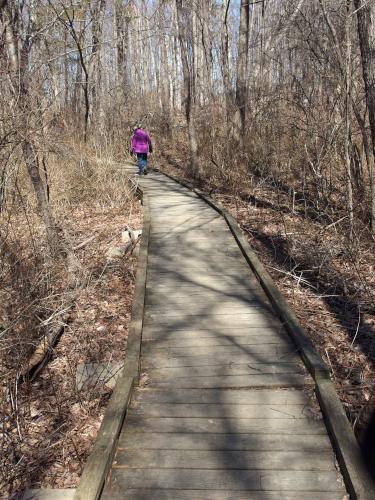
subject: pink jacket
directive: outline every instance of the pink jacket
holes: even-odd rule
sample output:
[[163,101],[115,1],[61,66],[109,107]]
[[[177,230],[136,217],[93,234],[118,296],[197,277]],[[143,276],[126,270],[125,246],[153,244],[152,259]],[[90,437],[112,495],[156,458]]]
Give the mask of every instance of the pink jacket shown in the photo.
[[152,152],[152,145],[150,137],[146,131],[140,128],[138,128],[134,133],[131,140],[131,152],[138,153],[147,153]]

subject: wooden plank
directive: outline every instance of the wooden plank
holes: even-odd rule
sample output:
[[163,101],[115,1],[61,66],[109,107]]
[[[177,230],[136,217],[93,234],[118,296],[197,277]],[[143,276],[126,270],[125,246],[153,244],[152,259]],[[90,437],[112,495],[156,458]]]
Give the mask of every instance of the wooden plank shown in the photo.
[[120,435],[118,449],[137,449],[196,450],[215,450],[270,451],[274,452],[281,451],[296,451],[303,452],[308,455],[312,453],[322,453],[328,451],[332,451],[331,444],[327,434],[315,435],[297,435],[291,434],[287,435],[279,434],[242,434],[238,436],[231,433],[222,433],[218,434],[212,433],[171,433],[135,433],[124,432]]
[[244,314],[236,316],[235,314],[221,317],[208,317],[203,314],[198,315],[188,315],[184,317],[174,317],[168,318],[160,317],[159,319],[152,317],[145,318],[144,323],[146,326],[153,325],[167,325],[172,326],[176,329],[179,329],[197,326],[201,329],[210,328],[222,328],[234,326],[239,327],[244,327],[248,326],[254,328],[258,328],[280,326],[280,321],[275,317],[271,315],[254,314],[244,315]]
[[122,375],[118,380],[102,421],[93,449],[86,463],[77,489],[74,496],[74,500],[96,500],[98,499],[107,474],[110,467],[115,448],[115,444],[120,432],[130,397],[133,384],[133,377],[125,376],[125,369]]
[[166,356],[157,356],[152,353],[148,356],[142,355],[142,365],[143,369],[158,368],[200,366],[211,366],[237,364],[244,364],[248,363],[252,365],[255,363],[290,363],[299,362],[301,359],[299,355],[294,353],[280,354],[275,353],[271,355],[269,352],[263,353],[259,352],[251,355],[247,353],[239,354],[231,359],[225,354],[218,354],[215,356],[209,356],[206,354],[198,356],[179,357],[173,358]]
[[158,339],[152,339],[143,338],[143,347],[149,349],[172,348],[188,348],[192,347],[197,348],[204,347],[231,346],[235,345],[239,346],[256,345],[266,345],[271,344],[282,345],[291,344],[287,336],[284,336],[277,333],[262,336],[256,335],[234,335],[230,337],[222,335],[216,335],[215,337],[199,338],[198,336],[185,338],[182,334],[177,336],[169,337],[164,334]]
[[117,452],[113,467],[120,468],[164,468],[171,469],[175,468],[190,469],[230,469],[257,470],[336,471],[332,451],[310,453],[307,457],[305,452],[295,451],[283,452],[277,451],[238,451],[216,450],[205,451],[187,450],[122,450]]
[[147,376],[151,382],[156,381],[160,381],[173,379],[194,377],[219,376],[247,375],[272,374],[307,374],[306,368],[300,363],[282,363],[276,364],[264,363],[255,363],[254,365],[246,364],[218,366],[207,366],[185,367],[170,368],[150,370],[147,371]]
[[198,306],[195,304],[191,307],[186,307],[186,309],[173,307],[161,309],[159,306],[148,307],[144,316],[149,319],[156,318],[171,318],[183,316],[184,317],[194,317],[194,318],[203,316],[210,317],[215,317],[219,321],[223,320],[222,316],[227,316],[233,319],[234,316],[246,319],[251,318],[254,316],[273,316],[272,310],[265,305],[256,307],[247,307],[240,304],[236,307],[215,307],[215,304],[211,304],[206,302]]
[[168,387],[213,389],[220,388],[232,389],[239,388],[284,388],[288,387],[295,388],[302,388],[308,385],[314,386],[313,380],[309,374],[304,375],[296,374],[268,374],[264,375],[248,375],[195,377],[191,377],[163,380],[155,380],[150,378],[148,383],[152,387]]
[[343,493],[337,492],[309,492],[305,491],[301,492],[296,492],[284,491],[280,497],[280,492],[252,491],[250,496],[248,491],[232,491],[224,490],[220,491],[214,490],[199,490],[153,489],[149,490],[145,489],[125,489],[117,492],[109,487],[103,494],[101,498],[104,500],[164,500],[344,500]]
[[[186,246],[183,241],[180,244],[173,247],[173,252],[172,257],[176,259],[178,255],[183,259],[196,259],[198,254],[204,262],[211,256],[212,259],[219,258],[226,256],[233,257],[237,257],[242,260],[243,256],[238,247],[233,247],[231,242],[217,246],[213,246],[211,241],[207,241],[206,243],[197,241],[193,246]],[[150,248],[152,251],[151,258],[155,259],[166,259],[171,256],[171,249],[168,242],[165,242],[157,240],[154,241],[151,236],[150,244]],[[197,248],[198,246],[199,253],[197,253]]]
[[337,473],[333,471],[270,471],[225,470],[157,469],[119,469],[113,468],[112,473],[112,489],[137,488],[157,489],[164,488],[189,489],[187,488],[206,490],[216,489],[231,490],[246,490],[250,491],[265,490],[281,491],[285,490],[300,491],[344,491],[342,486],[337,479]]
[[126,420],[126,425],[129,432],[156,432],[173,433],[177,432],[186,433],[222,433],[245,434],[251,433],[262,434],[281,434],[292,435],[296,434],[305,435],[326,435],[326,428],[322,422],[312,419],[277,419],[273,418],[261,419],[257,419],[205,418],[159,418],[155,417],[145,418],[140,418],[135,416],[129,415]]
[[244,266],[240,263],[228,262],[229,259],[224,259],[227,261],[220,265],[216,266],[208,263],[194,266],[188,264],[177,267],[171,266],[168,268],[169,262],[153,264],[149,269],[148,276],[153,279],[157,279],[162,278],[166,280],[182,276],[191,276],[191,278],[204,277],[212,277],[212,280],[222,278],[231,279],[236,282],[248,283],[252,278],[254,283],[256,283],[248,267]]
[[170,281],[166,281],[162,283],[159,281],[149,280],[146,285],[146,289],[147,293],[152,292],[164,294],[169,297],[173,297],[173,293],[177,291],[188,295],[197,293],[201,293],[206,291],[211,292],[221,293],[223,297],[235,294],[245,295],[254,297],[259,296],[260,292],[257,285],[250,286],[249,283],[234,283],[233,281],[217,280],[205,283],[187,279],[183,279],[178,283]]
[[147,403],[188,403],[192,404],[199,403],[209,404],[260,405],[264,404],[268,405],[273,404],[281,405],[308,404],[312,400],[316,401],[313,391],[309,390],[304,391],[300,390],[279,389],[269,390],[234,390],[230,391],[212,390],[191,390],[172,389],[164,390],[143,388],[134,390],[133,399]]
[[140,404],[134,401],[129,410],[129,416],[152,417],[158,417],[211,418],[222,418],[227,417],[239,419],[264,418],[287,419],[303,419],[312,417],[311,413],[306,405],[302,404],[296,405],[277,405],[273,404],[265,405],[241,405],[202,403],[197,404],[185,403],[175,404],[169,403],[144,403]]
[[161,310],[165,309],[178,308],[183,309],[184,307],[189,308],[198,305],[202,306],[202,302],[205,302],[218,309],[222,307],[261,307],[270,306],[269,302],[262,293],[256,294],[252,293],[236,294],[235,292],[231,295],[227,296],[215,291],[204,291],[190,295],[185,294],[177,290],[175,294],[169,297],[169,303],[166,303],[164,295],[156,294],[151,292],[147,293],[146,300],[146,305],[150,308],[156,306],[160,306]]
[[[224,282],[230,284],[237,283],[247,286],[251,277],[247,270],[244,270],[239,267],[235,268],[228,264],[228,269],[210,269],[202,267],[190,268],[183,268],[170,270],[163,268],[153,269],[149,269],[148,276],[148,280],[153,283],[164,283],[188,282],[200,284],[212,284]],[[257,283],[253,282],[253,287],[258,286]]]
[[142,347],[142,355],[146,355],[150,354],[156,357],[167,357],[171,358],[182,357],[188,357],[226,355],[228,360],[242,354],[254,355],[261,354],[264,356],[270,355],[271,356],[287,354],[295,351],[294,346],[286,344],[240,345],[219,346],[199,347],[181,347],[162,348],[154,349],[148,346],[148,343],[144,343]]
[[170,291],[159,288],[159,290],[155,290],[151,287],[147,287],[146,300],[147,305],[153,304],[153,301],[166,303],[166,298],[168,298],[171,308],[174,303],[179,303],[185,300],[193,302],[198,300],[203,301],[210,301],[214,303],[219,303],[232,300],[238,301],[245,304],[258,301],[262,303],[269,304],[263,293],[257,288],[250,289],[252,288],[243,287],[239,288],[235,287],[229,288],[229,287],[225,290],[215,289],[211,289],[203,287],[195,287],[191,286],[188,290],[185,288],[180,289],[180,288],[174,290],[174,293],[170,293]]
[[226,328],[201,329],[197,328],[187,330],[185,329],[176,329],[172,326],[160,325],[153,326],[149,325],[144,327],[142,336],[144,342],[151,340],[169,340],[173,341],[179,339],[189,341],[193,341],[197,339],[203,340],[216,339],[228,339],[230,342],[233,337],[240,343],[240,339],[244,337],[248,338],[253,337],[271,337],[273,336],[289,339],[288,335],[282,327],[278,328],[253,328],[249,327],[241,328],[226,327]]

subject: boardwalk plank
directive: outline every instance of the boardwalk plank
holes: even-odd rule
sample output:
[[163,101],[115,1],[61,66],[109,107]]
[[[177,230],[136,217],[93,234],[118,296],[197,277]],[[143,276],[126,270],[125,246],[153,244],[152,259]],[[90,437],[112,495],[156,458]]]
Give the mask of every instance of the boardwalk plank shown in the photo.
[[254,433],[261,434],[312,435],[322,435],[326,434],[326,429],[322,422],[311,418],[307,419],[278,419],[272,418],[262,419],[206,418],[174,418],[170,417],[162,418],[153,417],[145,418],[141,418],[130,414],[127,418],[127,426],[130,432],[156,432],[173,433],[177,432],[186,433],[224,433],[243,434]]
[[269,350],[265,352],[259,352],[250,354],[249,352],[238,354],[233,358],[229,357],[225,354],[207,355],[200,355],[184,357],[171,357],[151,354],[142,356],[143,369],[180,367],[209,366],[243,364],[248,363],[252,365],[255,363],[291,363],[300,361],[300,355],[293,353],[280,354],[276,353],[271,354]]
[[282,388],[299,388],[307,386],[308,384],[313,385],[313,379],[299,374],[292,373],[290,374],[247,375],[243,376],[239,375],[231,376],[183,377],[175,379],[155,380],[150,377],[149,384],[152,387],[165,387],[194,388],[210,389],[223,388],[229,389],[242,388],[262,388],[266,387],[275,388],[275,387]]
[[337,481],[337,473],[333,471],[284,471],[224,470],[162,469],[114,469],[112,471],[112,488],[117,490],[125,488],[166,488],[211,490],[212,489],[257,491],[261,490],[294,491],[343,491],[343,486]]
[[196,418],[223,418],[227,417],[239,419],[263,418],[288,419],[292,418],[299,419],[311,418],[311,414],[305,405],[250,405],[211,404],[189,404],[143,403],[139,406],[135,401],[129,411],[129,415],[143,417],[173,417]]
[[209,490],[185,490],[163,489],[154,489],[125,489],[118,492],[111,489],[101,497],[104,500],[194,500],[287,500],[343,500],[343,493],[333,492],[313,492],[303,491],[297,492],[283,491],[281,498],[280,492],[251,491],[251,498],[248,491],[231,491],[225,490],[219,491]]
[[212,404],[221,403],[219,404],[248,405],[276,404],[278,405],[309,404],[311,399],[316,402],[315,395],[309,390],[305,391],[297,390],[278,389],[270,390],[233,390],[229,391],[213,390],[183,390],[177,389],[159,390],[143,388],[141,389],[135,389],[133,399],[147,403],[188,403],[192,404],[199,403]]
[[274,374],[307,374],[305,367],[300,363],[280,363],[276,364],[266,363],[255,363],[253,366],[246,362],[245,364],[218,366],[206,366],[184,367],[157,369],[147,371],[147,375],[151,381],[159,381],[182,378],[203,377],[216,377],[220,376],[225,377],[236,375],[251,375]]
[[263,451],[258,452],[218,450],[203,451],[189,450],[123,450],[119,449],[114,462],[115,467],[137,468],[198,469],[216,469],[271,470],[336,471],[331,451],[310,453],[307,457],[304,452],[298,451],[283,452]]
[[126,432],[120,435],[119,444],[119,449],[144,449],[205,450],[222,450],[263,451],[298,451],[303,452],[308,455],[312,453],[330,451],[332,450],[329,438],[326,434],[317,435],[255,434],[242,434],[237,436],[232,433],[201,433],[197,432],[193,433],[184,432],[180,433],[158,433],[152,432],[146,433],[132,432],[134,433]]
[[257,335],[248,336],[250,335],[234,336],[228,337],[220,335],[216,335],[215,337],[203,338],[196,337],[194,338],[186,338],[182,335],[173,337],[173,338],[163,336],[159,339],[148,340],[146,336],[144,339],[144,347],[150,349],[195,347],[193,348],[203,347],[243,345],[264,345],[269,344],[284,345],[288,344],[288,338],[280,335],[278,332],[274,334],[261,336]]
[[183,328],[175,328],[174,325],[149,325],[144,327],[142,337],[144,341],[155,340],[176,340],[187,341],[200,340],[204,341],[210,339],[224,339],[234,343],[237,339],[240,346],[240,339],[255,337],[259,338],[266,337],[265,338],[274,336],[278,338],[289,340],[289,336],[281,324],[278,328],[259,327],[248,325],[244,327],[237,327],[233,325],[229,327],[216,327],[201,329],[198,327],[191,327],[187,329]]

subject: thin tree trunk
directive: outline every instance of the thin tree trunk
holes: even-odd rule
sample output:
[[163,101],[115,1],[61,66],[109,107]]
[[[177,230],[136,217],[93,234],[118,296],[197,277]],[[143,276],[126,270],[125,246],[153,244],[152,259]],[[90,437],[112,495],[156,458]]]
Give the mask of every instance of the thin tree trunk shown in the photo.
[[192,176],[197,177],[198,175],[198,167],[197,150],[198,150],[194,120],[194,105],[192,95],[192,80],[191,69],[189,66],[186,44],[186,38],[185,29],[182,20],[182,0],[176,0],[176,7],[178,31],[178,35],[180,46],[182,65],[184,84],[184,100],[185,114],[188,127],[189,143],[190,147]]
[[[375,7],[373,3],[366,0],[354,0],[354,5],[357,15],[357,22],[361,56],[364,85],[365,83],[366,100],[369,113],[369,119],[372,142],[373,150],[373,155],[375,158]],[[375,232],[375,180],[374,165],[370,162],[369,167],[371,194],[371,227],[373,232]]]
[[236,96],[235,98],[236,108],[233,121],[233,135],[235,140],[239,145],[240,149],[243,150],[245,133],[246,119],[247,89],[247,70],[248,56],[249,34],[249,0],[241,0],[240,13],[240,22],[238,48],[237,65],[237,73]]
[[353,225],[354,221],[353,210],[353,194],[352,183],[351,160],[351,102],[351,81],[352,75],[351,52],[351,35],[350,31],[351,25],[351,0],[347,0],[347,4],[346,35],[346,88],[345,111],[346,132],[345,137],[345,153],[347,176],[348,213],[349,215],[349,238],[351,243],[353,243]]
[[224,101],[225,110],[226,136],[229,136],[231,118],[230,118],[232,110],[233,94],[231,86],[229,55],[229,45],[228,22],[228,13],[230,4],[230,0],[223,0],[222,7],[222,19],[221,42],[221,61],[223,81],[224,91],[225,96]]

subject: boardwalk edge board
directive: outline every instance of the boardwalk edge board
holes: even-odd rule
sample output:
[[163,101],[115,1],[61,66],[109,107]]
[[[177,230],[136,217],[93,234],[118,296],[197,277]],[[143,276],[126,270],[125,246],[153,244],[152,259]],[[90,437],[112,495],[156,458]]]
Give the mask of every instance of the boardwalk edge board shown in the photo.
[[315,389],[321,408],[340,467],[346,486],[353,500],[373,500],[375,496],[375,485],[363,462],[361,452],[353,431],[330,377],[330,372],[296,317],[278,289],[272,278],[265,268],[244,236],[237,221],[218,203],[190,183],[179,179],[168,173],[162,172],[166,176],[192,191],[221,215],[226,221],[245,259],[254,273],[283,323],[285,328],[296,345],[307,368],[315,381]]
[[131,397],[133,388],[139,382],[141,337],[142,333],[145,299],[149,238],[151,225],[148,196],[138,185],[135,192],[142,202],[144,219],[141,242],[137,267],[135,285],[132,308],[124,367],[122,373],[118,379],[106,411],[91,453],[84,468],[80,481],[73,500],[97,500],[100,496],[108,473],[110,468],[118,439],[126,414]]

